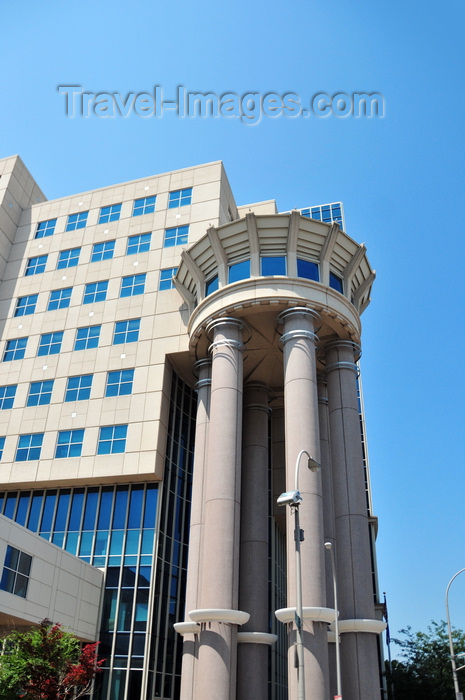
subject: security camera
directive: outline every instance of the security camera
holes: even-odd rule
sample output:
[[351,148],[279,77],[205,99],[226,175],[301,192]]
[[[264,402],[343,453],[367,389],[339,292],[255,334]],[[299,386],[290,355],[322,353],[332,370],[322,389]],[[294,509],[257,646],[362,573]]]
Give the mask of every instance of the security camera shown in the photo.
[[278,506],[283,506],[287,505],[294,506],[298,505],[302,499],[299,491],[292,491],[283,493],[278,497],[277,502]]

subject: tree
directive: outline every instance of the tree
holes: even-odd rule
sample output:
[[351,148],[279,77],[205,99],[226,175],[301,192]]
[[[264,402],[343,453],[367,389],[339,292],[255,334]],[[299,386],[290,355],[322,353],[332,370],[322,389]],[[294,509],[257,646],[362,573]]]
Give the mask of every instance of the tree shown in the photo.
[[16,700],[20,698],[27,700],[58,700],[70,698],[77,699],[88,693],[95,676],[104,660],[97,660],[98,643],[84,645],[82,649],[79,640],[73,635],[64,631],[59,624],[54,624],[45,618],[38,627],[25,632],[14,631],[4,639],[4,652],[0,659],[0,697],[4,700]]
[[[450,700],[455,697],[451,666],[449,641],[446,622],[442,621],[438,623],[432,621],[426,632],[419,632],[413,633],[410,627],[400,630],[399,634],[404,635],[404,639],[392,639],[391,641],[401,647],[400,659],[392,660],[391,669],[387,669],[386,674],[389,688],[394,690],[394,695],[388,695],[396,700]],[[453,629],[454,654],[465,652],[465,632]],[[464,672],[459,672],[459,685],[465,688],[465,674],[461,680],[460,674]]]

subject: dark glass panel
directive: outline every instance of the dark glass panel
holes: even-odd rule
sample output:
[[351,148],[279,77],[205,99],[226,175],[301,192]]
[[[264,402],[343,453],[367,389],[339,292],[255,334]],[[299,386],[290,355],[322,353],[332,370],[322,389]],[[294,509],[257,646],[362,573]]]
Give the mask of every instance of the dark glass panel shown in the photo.
[[215,276],[206,282],[205,289],[205,295],[207,296],[215,291],[219,288],[219,282],[218,275],[215,275]]
[[240,262],[233,264],[229,266],[228,277],[228,283],[231,283],[245,279],[250,278],[250,260],[245,260]]
[[274,257],[261,257],[261,272],[262,276],[286,275],[286,258],[283,256],[278,256]]
[[66,489],[59,492],[58,502],[55,520],[54,531],[64,531],[66,528],[67,517],[68,513],[70,498],[70,490]]
[[131,627],[132,610],[133,606],[134,593],[134,589],[127,588],[122,590],[120,597],[118,619],[117,626],[117,630],[122,631],[130,631]]
[[135,588],[136,582],[136,567],[123,567],[122,588]]
[[142,683],[142,671],[131,670],[129,674],[128,693],[128,698],[132,698],[136,699],[141,697]]
[[76,531],[80,529],[81,520],[83,504],[84,500],[84,489],[75,489],[73,495],[72,501],[71,510],[68,527],[70,531]]
[[125,694],[125,689],[126,671],[122,669],[117,669],[113,671],[111,678],[111,689],[110,694],[111,700],[124,700]]
[[127,633],[117,633],[116,636],[115,651],[115,655],[124,656],[128,655],[129,649],[129,645],[130,635]]
[[87,495],[85,509],[83,526],[83,530],[94,530],[95,525],[96,513],[98,502],[98,488],[92,488],[88,490]]
[[117,588],[119,583],[120,571],[120,567],[108,567],[106,577],[106,588]]
[[329,286],[337,291],[341,293],[343,293],[343,282],[341,278],[334,274],[335,273],[330,272],[329,281]]
[[311,261],[301,259],[297,259],[297,275],[300,277],[316,281],[319,281],[319,269],[318,264]]
[[53,520],[57,492],[55,491],[48,491],[45,497],[44,507],[43,509],[41,526],[40,527],[40,532],[43,533],[50,532]]
[[139,528],[141,522],[142,510],[144,493],[143,486],[133,486],[131,493],[129,515],[128,524],[128,528]]
[[8,493],[5,504],[4,515],[9,518],[13,519],[16,507],[17,499],[17,492]]
[[113,529],[121,529],[125,527],[126,521],[126,517],[128,497],[128,487],[118,487],[116,492],[115,505],[113,519]]
[[100,505],[97,527],[98,530],[108,530],[110,526],[111,511],[112,507],[113,499],[113,487],[104,487],[101,494]]
[[25,526],[26,522],[27,514],[30,498],[30,492],[24,492],[20,494],[18,502],[18,506],[16,514],[15,520],[19,525]]
[[158,492],[158,488],[153,485],[147,485],[146,495],[144,517],[143,528],[154,528],[155,526],[157,506]]
[[31,505],[27,526],[31,531],[37,532],[43,500],[43,492],[33,492]]

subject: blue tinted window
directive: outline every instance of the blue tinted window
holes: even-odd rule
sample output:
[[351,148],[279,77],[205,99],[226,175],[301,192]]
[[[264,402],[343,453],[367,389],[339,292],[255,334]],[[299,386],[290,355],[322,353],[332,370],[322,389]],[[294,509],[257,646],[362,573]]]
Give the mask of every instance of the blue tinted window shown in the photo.
[[22,338],[8,340],[6,344],[3,359],[3,361],[8,361],[20,359],[24,358],[28,337],[24,337]]
[[215,291],[219,288],[219,280],[218,275],[215,275],[215,276],[206,282],[205,289],[205,295],[207,296]]
[[147,275],[143,274],[123,277],[121,285],[120,297],[125,297],[143,294],[145,290],[145,284],[146,276]]
[[0,386],[0,410],[9,409],[13,407],[14,400],[17,387],[17,385],[11,385],[7,386]]
[[37,356],[41,356],[54,354],[58,354],[61,349],[61,345],[63,337],[63,332],[54,332],[41,335]]
[[0,437],[0,459],[2,458],[3,454],[4,447],[6,438],[7,437],[4,436]]
[[39,222],[37,225],[35,237],[36,239],[52,235],[54,234],[57,219],[46,220],[48,221]]
[[116,204],[104,207],[101,208],[98,222],[99,224],[119,220],[120,216],[121,208],[121,202],[120,204]]
[[83,400],[89,399],[90,395],[93,376],[91,373],[86,375],[82,375],[70,377],[68,379],[67,387],[64,400],[65,402]]
[[21,597],[26,598],[29,580],[29,576],[32,560],[32,556],[21,551],[8,544],[7,548],[2,576],[0,582],[0,589]]
[[185,225],[183,226],[173,227],[165,230],[164,247],[171,247],[171,246],[187,244],[188,240],[189,226]]
[[341,293],[343,293],[343,282],[342,278],[341,278],[332,272],[330,272],[329,279],[329,286],[337,291]]
[[47,309],[48,311],[53,310],[64,308],[68,308],[70,304],[71,295],[72,291],[72,287],[68,287],[70,288],[65,288],[51,291],[50,295]]
[[85,227],[87,223],[88,211],[82,212],[75,214],[69,215],[66,227],[66,231],[71,231],[83,228]]
[[169,197],[168,208],[170,209],[191,204],[192,194],[192,187],[169,192]]
[[137,216],[149,213],[153,213],[155,209],[156,200],[156,196],[150,196],[144,198],[138,199],[134,201],[133,210],[133,216]]
[[135,342],[139,339],[140,319],[132,319],[130,320],[115,322],[115,327],[113,340],[113,344],[122,344],[128,342]]
[[300,277],[316,281],[319,281],[319,269],[318,264],[311,261],[301,259],[297,259],[297,273],[298,277]]
[[26,406],[33,406],[50,404],[54,381],[52,380],[47,380],[45,381],[33,382],[30,384],[27,402]]
[[134,368],[125,370],[109,372],[107,376],[107,384],[105,396],[109,397],[121,395],[127,395],[132,393],[132,389],[134,374]]
[[275,256],[271,257],[261,257],[261,272],[262,276],[286,275],[286,258],[282,256]]
[[100,427],[100,432],[97,451],[97,454],[106,454],[121,453],[125,451],[125,447],[127,432],[127,425],[118,425],[114,426]]
[[84,433],[84,429],[79,429],[75,430],[60,431],[58,435],[55,458],[80,457],[81,455]]
[[129,255],[147,251],[150,249],[151,233],[147,233],[128,237],[127,249],[126,254]]
[[241,280],[246,279],[250,277],[250,260],[246,260],[233,264],[229,266],[228,275],[228,283],[232,283]]
[[91,260],[90,262],[100,261],[113,258],[115,246],[115,240],[111,240],[103,242],[94,244],[92,252]]
[[103,301],[107,298],[106,297],[108,286],[108,280],[90,283],[85,286],[85,290],[82,303],[85,304]]
[[38,297],[38,293],[30,295],[18,298],[14,315],[16,317],[20,316],[34,314]]
[[36,433],[34,434],[30,434],[22,435],[19,437],[15,460],[16,461],[23,461],[38,460],[40,456],[43,439],[43,433]]
[[160,291],[167,290],[175,288],[174,287],[173,279],[177,272],[177,268],[168,268],[160,271],[160,275],[159,288]]
[[47,261],[48,255],[43,255],[29,258],[27,264],[25,274],[27,276],[35,275],[36,274],[43,273],[45,269]]
[[94,326],[85,327],[77,329],[76,337],[75,341],[74,350],[80,350],[99,347],[98,346],[101,327],[99,324]]
[[80,252],[81,248],[75,248],[66,250],[60,252],[57,265],[57,269],[61,269],[69,267],[77,266],[79,261]]

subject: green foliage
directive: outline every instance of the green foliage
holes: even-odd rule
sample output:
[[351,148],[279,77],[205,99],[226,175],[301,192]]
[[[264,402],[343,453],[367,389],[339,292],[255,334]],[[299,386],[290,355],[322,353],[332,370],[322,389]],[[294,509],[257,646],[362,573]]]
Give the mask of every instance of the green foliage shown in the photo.
[[[390,700],[450,700],[455,697],[452,675],[448,634],[446,622],[442,621],[438,623],[432,621],[426,632],[419,632],[413,633],[410,627],[399,631],[405,638],[390,640],[401,648],[400,659],[392,661],[391,671],[386,672]],[[465,652],[465,632],[453,629],[454,654]],[[459,685],[465,689],[465,670],[458,673]]]
[[73,635],[63,631],[59,624],[53,624],[48,620],[43,620],[38,627],[26,632],[13,632],[4,639],[4,653],[0,658],[0,699],[5,700],[16,700],[21,697],[27,700],[59,700],[69,698],[78,698],[88,693],[93,679],[103,661],[96,661],[97,644],[88,644],[82,648],[78,639]]

